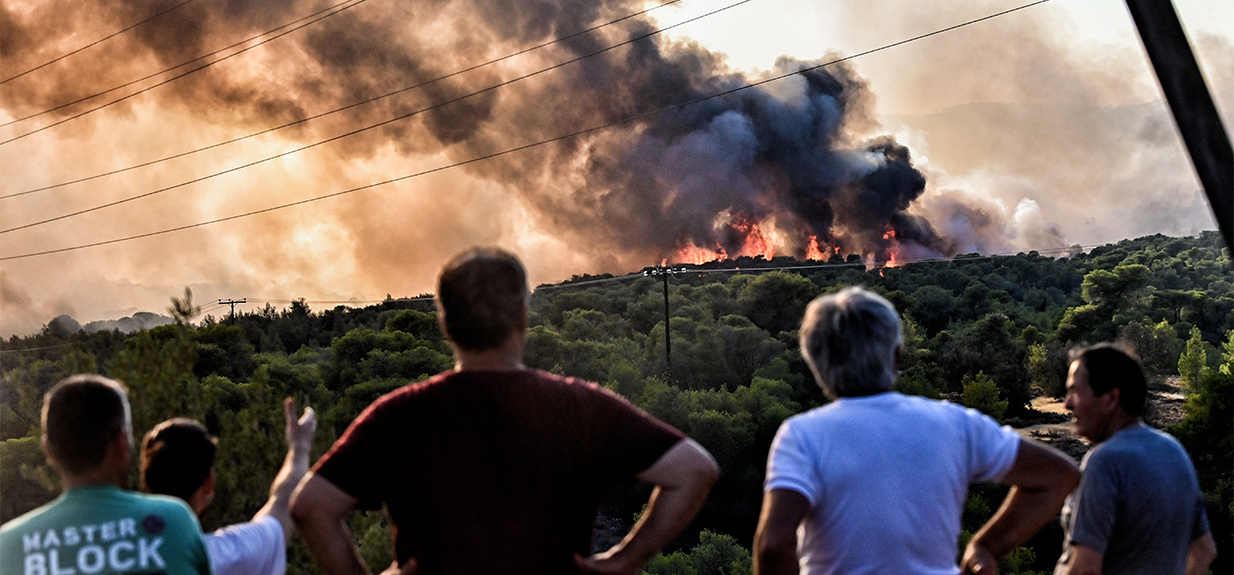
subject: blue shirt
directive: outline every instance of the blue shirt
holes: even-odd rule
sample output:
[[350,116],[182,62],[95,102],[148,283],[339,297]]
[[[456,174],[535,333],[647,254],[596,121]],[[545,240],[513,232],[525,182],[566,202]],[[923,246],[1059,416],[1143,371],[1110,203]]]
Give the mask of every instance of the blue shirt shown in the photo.
[[1084,545],[1103,554],[1103,574],[1183,575],[1191,542],[1209,532],[1202,493],[1190,458],[1178,441],[1166,434],[1141,424],[1118,432],[1085,455],[1081,465],[1083,475],[1080,485],[1068,498],[1062,512],[1062,524],[1065,531],[1064,552],[1059,564],[1060,569],[1069,562],[1072,545]]

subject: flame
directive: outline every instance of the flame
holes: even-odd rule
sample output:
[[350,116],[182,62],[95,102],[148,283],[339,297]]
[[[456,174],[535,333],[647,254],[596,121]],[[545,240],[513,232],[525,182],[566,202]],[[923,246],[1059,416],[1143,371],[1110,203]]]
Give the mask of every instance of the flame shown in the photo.
[[[888,253],[888,259],[883,266],[884,268],[895,267],[902,265],[897,260],[897,255],[899,243],[896,239],[896,233],[894,229],[889,226],[883,237],[884,239],[889,241],[889,245],[887,249]],[[882,275],[882,271],[880,269],[880,275]]]
[[[825,253],[820,248],[818,243],[817,236],[811,234],[806,256],[807,260],[822,261],[826,260]],[[836,247],[838,254],[838,246],[837,249]]]
[[698,265],[712,261],[727,259],[728,255],[724,249],[718,245],[713,249],[702,248],[692,245],[678,251],[676,257],[677,261],[684,263],[690,263]]
[[751,256],[752,257],[760,255],[769,260],[775,256],[775,248],[765,235],[757,222],[737,222],[732,224],[733,228],[746,234],[745,240],[741,250],[741,255]]

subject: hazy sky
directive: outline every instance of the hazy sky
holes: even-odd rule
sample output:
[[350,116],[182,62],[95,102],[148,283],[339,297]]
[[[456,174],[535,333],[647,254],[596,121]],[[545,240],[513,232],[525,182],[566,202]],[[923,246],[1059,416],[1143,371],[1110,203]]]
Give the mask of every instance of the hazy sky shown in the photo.
[[[109,245],[0,262],[0,335],[33,333],[59,313],[85,322],[165,309],[169,299],[191,286],[198,304],[231,297],[369,301],[431,292],[436,271],[446,257],[472,244],[501,244],[523,255],[534,282],[554,282],[579,273],[627,273],[696,247],[735,253],[759,239],[781,254],[805,254],[812,235],[821,246],[878,256],[891,247],[882,237],[894,228],[911,254],[1001,253],[1103,243],[1153,233],[1185,235],[1216,227],[1121,0],[1055,0],[1008,15],[737,93],[565,140],[261,215]],[[644,40],[497,88],[487,88],[732,3],[687,0],[584,36],[326,117],[229,145],[90,181],[0,199],[0,229],[11,229],[179,185],[155,195],[20,230],[0,232],[0,258],[166,230],[332,194],[471,160],[628,118],[899,41],[1021,5],[1004,0],[958,2],[754,0]],[[0,196],[9,196],[202,148],[416,85],[652,6],[638,2],[491,0],[486,2],[363,0],[347,10],[194,74],[47,130],[0,145]],[[1,140],[8,140],[108,101],[109,96],[16,122],[24,117],[124,84],[325,9],[338,0],[195,0],[153,21],[59,62],[0,84]],[[146,18],[159,8],[138,0],[6,0],[0,7],[0,78],[8,78]],[[1234,104],[1234,6],[1229,0],[1177,0],[1177,5],[1228,128]],[[188,182],[434,106],[433,110],[197,183]],[[111,93],[110,99],[149,85],[160,77]]]

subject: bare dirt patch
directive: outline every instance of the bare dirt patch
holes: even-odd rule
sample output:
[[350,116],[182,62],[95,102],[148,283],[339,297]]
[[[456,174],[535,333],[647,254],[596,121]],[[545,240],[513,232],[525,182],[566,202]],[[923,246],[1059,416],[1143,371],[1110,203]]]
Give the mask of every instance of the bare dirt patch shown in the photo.
[[[1029,416],[1008,421],[1023,436],[1040,441],[1066,453],[1078,461],[1092,445],[1075,434],[1069,411],[1064,407],[1062,399],[1039,395],[1031,400]],[[1185,397],[1176,376],[1150,386],[1144,419],[1147,424],[1158,429],[1166,429],[1181,422],[1185,416],[1183,408]]]

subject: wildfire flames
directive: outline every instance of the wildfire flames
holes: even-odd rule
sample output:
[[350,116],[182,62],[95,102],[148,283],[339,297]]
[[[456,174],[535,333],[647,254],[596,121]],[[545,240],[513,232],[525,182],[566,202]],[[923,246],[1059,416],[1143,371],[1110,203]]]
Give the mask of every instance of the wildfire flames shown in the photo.
[[[804,248],[795,248],[784,245],[783,238],[786,234],[774,228],[774,222],[724,221],[717,223],[716,228],[724,231],[726,235],[733,238],[738,247],[731,252],[718,242],[706,248],[692,243],[677,250],[674,255],[663,260],[662,265],[667,265],[669,261],[699,265],[710,262],[739,257],[761,257],[770,260],[779,252],[786,252],[802,260],[817,261],[826,261],[833,255],[843,255],[843,248],[838,243],[830,246],[820,243],[818,235],[810,234]],[[901,248],[896,231],[889,223],[882,235],[883,244],[881,252],[865,254],[867,268],[897,267],[904,264],[900,256]]]
[[887,249],[888,254],[888,258],[882,267],[896,267],[901,264],[897,260],[897,254],[899,246],[899,243],[896,239],[896,231],[890,228],[884,233],[883,238],[889,241],[889,245]]
[[747,255],[752,257],[761,255],[766,259],[770,259],[774,257],[775,253],[775,248],[763,233],[759,223],[745,222],[732,225],[734,229],[745,234],[745,241],[741,251],[742,255]]
[[[807,260],[822,261],[825,259],[826,255],[819,247],[817,236],[811,235],[809,244],[807,248]],[[838,246],[836,250],[838,254]]]
[[702,264],[707,262],[727,259],[728,256],[724,249],[718,246],[714,249],[710,250],[694,246],[690,246],[680,250],[677,254],[676,260],[685,263]]

